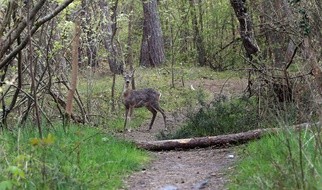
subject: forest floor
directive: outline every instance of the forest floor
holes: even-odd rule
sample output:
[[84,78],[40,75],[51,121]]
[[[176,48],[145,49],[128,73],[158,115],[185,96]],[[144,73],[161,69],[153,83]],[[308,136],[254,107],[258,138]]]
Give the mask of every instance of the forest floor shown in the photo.
[[[200,189],[209,190],[217,190],[226,189],[224,187],[228,180],[228,175],[238,157],[234,148],[217,149],[212,147],[207,148],[187,150],[182,150],[155,152],[150,152],[152,159],[152,161],[140,171],[135,172],[125,179],[125,189],[132,190],[196,190]],[[196,88],[204,88],[212,92],[216,95],[220,93],[228,96],[241,93],[246,87],[245,81],[239,80],[231,80],[227,81],[223,80],[210,80],[206,79],[198,82],[195,81],[190,83]],[[150,132],[147,131],[149,121],[148,121],[138,128],[131,132],[128,132],[122,135],[124,139],[140,142],[157,140],[156,135],[160,133],[160,131],[164,130],[164,123],[160,113],[158,116]],[[170,131],[176,131],[185,120],[185,113],[173,112],[175,113],[167,113],[167,121]]]

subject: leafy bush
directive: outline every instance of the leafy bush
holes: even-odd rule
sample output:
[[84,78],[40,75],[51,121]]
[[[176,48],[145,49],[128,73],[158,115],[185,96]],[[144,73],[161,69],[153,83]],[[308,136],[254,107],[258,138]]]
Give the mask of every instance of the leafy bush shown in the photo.
[[257,128],[261,121],[256,108],[257,103],[253,99],[243,98],[236,99],[228,101],[223,97],[217,99],[208,104],[203,101],[205,96],[201,92],[198,97],[201,108],[195,113],[188,113],[188,119],[187,124],[173,134],[171,134],[163,138],[184,138],[205,136],[227,134],[231,133],[235,133],[245,131]]

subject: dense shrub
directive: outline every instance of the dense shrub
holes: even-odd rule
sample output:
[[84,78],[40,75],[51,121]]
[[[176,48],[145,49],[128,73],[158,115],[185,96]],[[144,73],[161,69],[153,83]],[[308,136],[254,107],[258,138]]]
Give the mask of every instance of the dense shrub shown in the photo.
[[188,113],[188,120],[186,124],[180,129],[173,134],[166,135],[162,138],[184,138],[205,136],[227,134],[232,133],[236,133],[253,129],[257,128],[262,122],[259,115],[257,111],[257,105],[255,100],[243,97],[241,98],[230,100],[229,101],[223,96],[214,100],[210,104],[206,104],[203,100],[204,99],[202,94],[199,95],[199,100],[201,107],[197,112]]

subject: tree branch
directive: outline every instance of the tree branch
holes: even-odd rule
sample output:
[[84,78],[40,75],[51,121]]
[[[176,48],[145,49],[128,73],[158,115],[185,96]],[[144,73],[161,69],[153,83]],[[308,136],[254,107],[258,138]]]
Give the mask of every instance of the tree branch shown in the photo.
[[[6,51],[20,35],[23,31],[27,25],[27,20],[28,18],[24,18],[18,25],[16,29],[12,32],[8,33],[4,38],[4,40],[2,48],[0,50],[0,58],[2,58],[6,52]],[[46,1],[47,0],[42,0],[38,2],[31,11],[29,17],[29,20],[33,20],[38,12],[44,4]],[[2,68],[1,66],[0,69]]]
[[[35,22],[34,26],[31,30],[31,35],[33,35],[39,28],[41,26],[53,18],[57,15],[71,3],[75,0],[66,0],[51,13],[43,17],[37,21]],[[9,61],[15,57],[21,50],[25,48],[29,41],[28,37],[26,38],[25,38],[19,46],[15,47],[15,49],[7,56],[0,62],[0,70],[7,65]],[[2,57],[3,56],[0,51],[0,57]],[[9,47],[8,45],[7,49]],[[7,48],[2,48],[5,49]]]

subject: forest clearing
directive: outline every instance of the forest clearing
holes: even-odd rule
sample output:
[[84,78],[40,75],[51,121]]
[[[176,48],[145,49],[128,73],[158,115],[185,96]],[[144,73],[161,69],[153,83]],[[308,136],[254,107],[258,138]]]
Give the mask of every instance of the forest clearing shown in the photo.
[[0,190],[31,189],[183,190],[216,189],[322,189],[322,138],[321,133],[322,111],[322,61],[322,3],[316,0],[258,0],[254,1],[236,0],[64,0],[0,0]]

